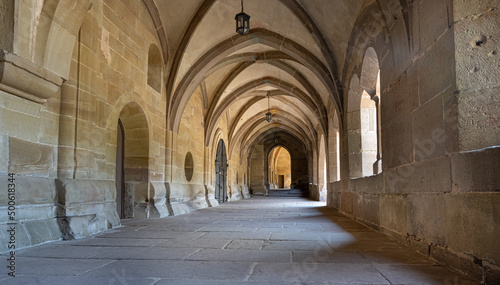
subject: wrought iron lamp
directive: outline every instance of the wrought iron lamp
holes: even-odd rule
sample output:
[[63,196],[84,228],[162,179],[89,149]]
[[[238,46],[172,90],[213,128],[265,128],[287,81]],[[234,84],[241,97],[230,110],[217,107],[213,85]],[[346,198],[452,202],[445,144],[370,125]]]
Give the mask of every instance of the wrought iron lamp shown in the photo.
[[242,8],[241,13],[239,13],[235,16],[236,24],[236,32],[242,35],[244,35],[248,33],[250,29],[250,23],[249,25],[250,17],[248,14],[244,13],[243,6],[243,0],[241,0],[241,4]]
[[272,121],[273,115],[270,111],[270,99],[269,92],[267,92],[268,102],[268,112],[266,114],[266,120],[270,123]]

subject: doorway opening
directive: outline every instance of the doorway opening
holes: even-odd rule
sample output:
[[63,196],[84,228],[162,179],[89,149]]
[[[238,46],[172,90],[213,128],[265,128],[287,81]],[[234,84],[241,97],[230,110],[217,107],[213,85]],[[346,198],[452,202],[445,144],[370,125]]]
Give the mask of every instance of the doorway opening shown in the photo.
[[117,133],[116,166],[116,175],[115,179],[116,191],[116,207],[117,215],[122,219],[140,219],[147,218],[149,214],[148,210],[150,198],[149,187],[149,132],[147,120],[142,109],[137,103],[131,102],[123,107],[118,118]]
[[269,157],[269,181],[270,189],[290,189],[292,179],[291,174],[291,155],[286,148],[278,146],[271,150]]
[[125,187],[124,164],[124,143],[125,141],[123,125],[119,118],[117,129],[117,140],[116,163],[116,210],[118,215],[120,219],[124,218],[124,197]]
[[220,204],[228,201],[227,193],[227,160],[226,149],[224,141],[221,139],[218,143],[216,154],[215,167],[216,176],[215,183],[215,198]]

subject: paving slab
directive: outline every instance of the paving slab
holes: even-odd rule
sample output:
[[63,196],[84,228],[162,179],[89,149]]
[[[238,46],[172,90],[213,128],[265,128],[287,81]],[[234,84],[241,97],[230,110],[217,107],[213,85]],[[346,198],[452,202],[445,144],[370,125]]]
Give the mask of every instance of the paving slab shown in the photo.
[[331,249],[320,249],[313,251],[292,251],[292,262],[297,263],[361,263],[359,264],[367,263],[371,263],[372,261],[366,258],[362,254],[355,252],[335,252]]
[[123,272],[123,277],[137,277],[160,278],[179,278],[207,280],[235,280],[244,281],[254,265],[248,262],[244,263],[240,262],[223,262],[183,261],[144,260],[120,260],[107,265],[85,273],[84,276],[105,277],[110,275],[110,272]]
[[125,249],[121,247],[102,247],[102,250],[97,254],[89,258],[94,259],[102,259],[125,260],[181,260],[189,256],[199,250],[198,248],[173,248],[151,247],[132,247]]
[[439,284],[468,285],[477,284],[477,282],[459,274],[445,269],[441,266],[433,265],[405,265],[383,264],[375,264],[374,267],[386,277],[391,283],[404,285],[423,284]]
[[[45,284],[56,285],[69,285],[67,284],[76,285],[103,284],[110,284],[123,285],[127,284],[140,285],[150,285],[157,284],[159,279],[153,278],[125,278],[120,275],[121,273],[116,272],[115,276],[105,277],[97,277],[75,276],[58,276],[60,277],[52,276],[19,276],[0,281],[0,284],[19,285]],[[174,284],[173,282],[168,284]],[[114,274],[113,272],[110,274]]]
[[210,249],[202,249],[193,254],[189,256],[186,260],[211,261],[223,261],[246,262],[268,262],[272,263],[274,262],[278,263],[291,262],[291,256],[289,251],[269,250],[256,250],[234,249],[226,249],[222,250]]
[[[68,275],[79,275],[91,270],[95,269],[114,262],[114,260],[101,260],[79,259],[55,258],[25,257],[20,257],[16,259],[16,274],[19,275],[53,276]],[[0,270],[1,277],[8,276],[7,273],[8,268],[6,266],[2,266]]]
[[164,242],[168,239],[158,239],[136,238],[105,238],[95,237],[93,238],[83,239],[72,242],[71,245],[90,246],[97,246],[118,247],[148,247],[156,245]]
[[98,238],[122,238],[145,239],[175,239],[179,238],[186,239],[195,239],[205,234],[197,232],[175,231],[160,231],[140,230],[135,231],[122,231],[110,233],[103,234],[98,236]]
[[181,248],[210,248],[221,249],[228,245],[232,241],[229,239],[202,239],[190,240],[174,239],[172,240],[168,240],[163,242],[156,245],[156,247]]
[[249,279],[251,281],[308,282],[320,282],[331,281],[348,283],[377,284],[391,284],[370,264],[319,264],[315,263],[291,264],[285,264],[274,263],[270,264],[257,264],[252,275]]
[[261,250],[263,247],[266,240],[250,240],[238,239],[234,239],[224,248],[229,249],[242,249],[257,250]]
[[271,233],[251,232],[252,233],[244,232],[209,232],[202,236],[202,239],[231,239],[252,240],[268,240],[271,235]]
[[326,249],[330,248],[328,244],[325,240],[321,240],[317,241],[271,241],[265,242],[263,246],[263,250],[303,250],[312,251],[320,249]]
[[37,246],[35,251],[31,248],[20,250],[16,252],[16,256],[23,257],[33,257],[56,258],[79,259],[86,259],[97,255],[104,250],[102,247],[73,246],[65,245],[61,244],[57,245],[48,244],[46,245]]

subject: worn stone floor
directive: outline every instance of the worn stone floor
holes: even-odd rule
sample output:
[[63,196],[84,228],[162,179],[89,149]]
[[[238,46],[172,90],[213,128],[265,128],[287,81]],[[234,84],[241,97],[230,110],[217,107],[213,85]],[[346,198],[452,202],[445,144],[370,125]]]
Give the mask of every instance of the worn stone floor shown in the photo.
[[122,227],[91,238],[69,241],[62,241],[17,251],[17,277],[8,279],[6,266],[1,266],[0,284],[199,284],[207,285],[218,284],[394,284],[480,284],[461,275],[446,269],[423,256],[399,246],[382,235],[330,210],[319,203],[300,198],[254,198],[225,204],[218,207],[202,209],[185,215],[160,219],[135,221],[124,221]]

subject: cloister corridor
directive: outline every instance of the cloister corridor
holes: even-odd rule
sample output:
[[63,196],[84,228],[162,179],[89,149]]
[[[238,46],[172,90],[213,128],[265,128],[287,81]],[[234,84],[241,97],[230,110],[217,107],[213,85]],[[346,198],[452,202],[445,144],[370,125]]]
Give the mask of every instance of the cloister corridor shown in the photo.
[[122,221],[123,226],[93,237],[70,241],[55,242],[18,251],[18,276],[13,279],[2,280],[0,284],[200,284],[206,285],[219,284],[233,285],[238,284],[281,285],[292,284],[479,284],[438,264],[414,251],[404,248],[382,235],[348,218],[336,213],[322,203],[301,198],[279,198],[255,197],[248,199],[223,204],[218,207],[201,209],[184,215],[159,219]]

